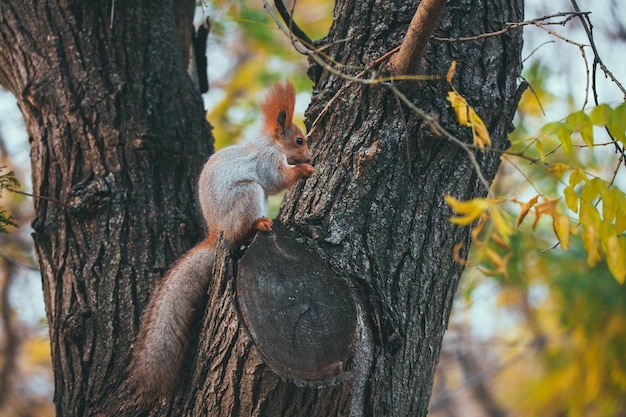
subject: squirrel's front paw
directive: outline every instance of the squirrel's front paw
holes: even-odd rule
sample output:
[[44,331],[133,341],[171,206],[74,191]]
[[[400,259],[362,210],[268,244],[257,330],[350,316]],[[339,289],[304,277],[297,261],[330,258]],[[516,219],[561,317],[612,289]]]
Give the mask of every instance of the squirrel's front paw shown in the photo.
[[310,165],[305,163],[302,163],[297,165],[301,178],[309,178],[316,171],[314,167]]

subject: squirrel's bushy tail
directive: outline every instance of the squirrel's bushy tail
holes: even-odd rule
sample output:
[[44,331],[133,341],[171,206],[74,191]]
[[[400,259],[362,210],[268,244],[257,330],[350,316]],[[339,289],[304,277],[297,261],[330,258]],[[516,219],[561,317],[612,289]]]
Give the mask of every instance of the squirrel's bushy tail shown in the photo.
[[133,357],[129,371],[129,379],[138,396],[146,400],[169,394],[177,383],[188,348],[191,330],[201,312],[203,299],[211,276],[215,257],[215,247],[205,241],[190,250],[171,268],[157,287],[143,316],[140,331],[134,348]]

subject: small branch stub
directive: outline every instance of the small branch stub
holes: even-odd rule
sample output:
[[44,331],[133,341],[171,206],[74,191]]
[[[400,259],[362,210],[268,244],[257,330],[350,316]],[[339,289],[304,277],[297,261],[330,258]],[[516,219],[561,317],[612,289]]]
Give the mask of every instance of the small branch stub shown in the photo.
[[419,66],[420,61],[425,52],[427,46],[431,36],[439,20],[443,13],[447,0],[422,0],[419,5],[413,17],[399,51],[390,59],[390,69],[393,75],[415,75]]
[[354,302],[346,282],[334,274],[320,258],[295,240],[295,236],[284,226],[276,221],[272,233],[259,233],[239,262],[236,282],[238,307],[243,321],[262,358],[281,378],[305,385],[328,383],[345,378],[353,353],[353,342],[356,325],[356,310]]

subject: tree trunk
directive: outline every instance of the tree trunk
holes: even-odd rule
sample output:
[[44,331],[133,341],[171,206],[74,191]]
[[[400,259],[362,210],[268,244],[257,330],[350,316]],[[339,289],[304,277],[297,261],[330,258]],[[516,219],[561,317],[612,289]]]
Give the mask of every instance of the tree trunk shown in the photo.
[[[312,237],[338,273],[357,286],[373,337],[356,361],[365,363],[363,377],[354,381],[364,385],[352,389],[365,395],[351,404],[359,404],[365,415],[419,416],[426,415],[443,334],[446,328],[455,292],[463,267],[453,259],[453,248],[458,242],[464,245],[463,257],[469,245],[469,229],[452,225],[448,220],[452,214],[442,198],[447,194],[463,199],[485,196],[486,192],[469,160],[461,148],[436,135],[385,87],[350,84],[341,92],[347,81],[314,68],[316,93],[307,113],[308,120],[314,120],[326,105],[338,95],[312,138],[316,166],[321,174],[287,197],[280,217],[304,235]],[[422,73],[442,76],[442,80],[408,84],[402,90],[409,99],[457,137],[471,143],[470,129],[460,127],[445,97],[450,89],[444,79],[452,60],[458,61],[454,84],[485,121],[496,149],[505,149],[518,99],[516,82],[521,70],[521,31],[502,36],[469,43],[443,43],[432,40],[424,58]],[[336,43],[328,52],[336,61],[348,66],[361,66],[374,60],[399,43],[415,9],[413,2],[392,1],[373,2],[338,2],[334,24],[326,43]],[[474,35],[503,28],[506,23],[523,20],[523,1],[485,1],[468,2],[449,1],[434,36],[454,38]],[[483,174],[490,182],[501,163],[499,154],[485,153],[477,156]]]
[[34,199],[37,216],[33,224],[36,249],[42,275],[56,388],[54,397],[58,416],[90,416],[108,400],[127,367],[141,312],[156,281],[184,251],[193,245],[204,233],[196,201],[196,178],[212,146],[200,99],[183,67],[172,4],[167,1],[66,1],[26,2],[19,0],[0,3],[0,82],[14,92],[25,120],[32,147],[33,193],[56,200]]
[[[196,177],[211,145],[200,102],[183,67],[172,7],[169,2],[75,2],[63,0],[33,4],[10,0],[0,3],[0,81],[17,96],[32,142],[33,192],[59,201],[36,199],[35,241],[42,273],[51,340],[58,416],[88,416],[104,406],[122,378],[141,313],[154,284],[177,257],[203,234],[195,203]],[[333,382],[291,379],[272,364],[254,342],[239,313],[240,302],[235,281],[237,263],[220,254],[193,358],[178,397],[158,405],[151,415],[194,416],[425,416],[441,343],[462,268],[451,256],[456,243],[469,244],[469,230],[448,223],[451,212],[442,198],[446,193],[466,200],[486,193],[463,150],[435,134],[383,85],[363,85],[341,78],[313,63],[310,73],[316,87],[307,116],[309,126],[323,112],[311,140],[317,174],[287,194],[279,216],[349,288],[356,314],[351,356]],[[516,81],[521,69],[521,31],[465,43],[430,42],[422,63],[422,73],[444,76],[453,59],[458,61],[454,84],[488,125],[495,148],[504,150],[518,98]],[[404,0],[336,1],[334,21],[323,50],[347,70],[367,66],[400,43],[418,4]],[[502,29],[506,23],[523,20],[523,1],[481,0],[472,2],[450,1],[434,35],[454,38]],[[399,87],[410,100],[462,140],[471,141],[471,131],[459,125],[445,97],[449,87],[441,80],[405,83]],[[477,154],[483,175],[491,181],[500,163],[497,153]]]

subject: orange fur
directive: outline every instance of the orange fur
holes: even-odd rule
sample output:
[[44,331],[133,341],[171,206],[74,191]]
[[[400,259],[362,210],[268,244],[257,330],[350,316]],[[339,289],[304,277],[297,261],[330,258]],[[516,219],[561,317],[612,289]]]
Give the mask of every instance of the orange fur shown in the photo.
[[275,83],[270,89],[260,105],[264,120],[264,129],[270,133],[274,133],[280,127],[277,122],[277,117],[280,111],[284,110],[286,114],[285,130],[291,127],[295,103],[295,88],[292,82],[288,80],[283,83]]

